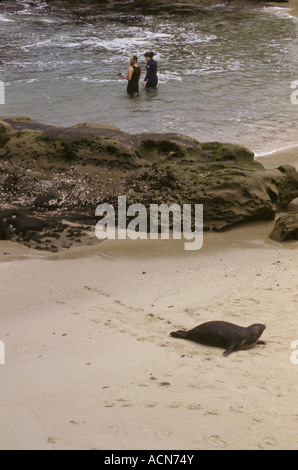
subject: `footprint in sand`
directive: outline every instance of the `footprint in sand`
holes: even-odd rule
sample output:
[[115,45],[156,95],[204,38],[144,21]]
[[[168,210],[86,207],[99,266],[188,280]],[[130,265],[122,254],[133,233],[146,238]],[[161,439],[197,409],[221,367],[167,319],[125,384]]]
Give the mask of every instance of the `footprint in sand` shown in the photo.
[[153,408],[157,406],[158,406],[158,402],[147,402],[149,403],[145,403],[145,407],[149,408]]
[[278,442],[274,437],[268,436],[262,439],[262,443],[259,444],[259,448],[261,449],[265,449],[269,447],[271,448],[273,447],[277,447],[278,443]]
[[181,402],[172,402],[166,407],[168,408],[172,408],[174,409],[179,408],[184,406],[185,405]]
[[128,307],[120,300],[118,300],[114,299],[114,303],[115,303],[123,307]]
[[198,384],[200,383],[194,382],[196,383],[189,383],[188,382],[187,387],[191,388],[200,389],[204,388],[201,386],[203,385]]
[[218,435],[212,435],[208,437],[204,439],[204,440],[213,445],[221,447],[225,446],[227,443]]
[[104,402],[104,406],[108,408],[113,408],[117,406],[124,407],[131,407],[135,405],[136,404],[131,401],[126,399],[120,398],[113,401],[106,401]]
[[220,414],[218,410],[208,410],[203,414],[207,416],[208,415],[218,415]]
[[117,401],[119,406],[124,407],[130,407],[134,406],[134,403],[129,400],[124,399],[120,398],[115,401]]
[[230,406],[230,411],[233,412],[238,413],[236,414],[240,413],[244,413],[245,411],[244,406],[240,405],[236,406]]
[[112,408],[116,406],[116,403],[114,402],[109,401],[105,401],[104,404],[104,406],[108,408]]
[[103,291],[97,288],[93,288],[89,286],[84,286],[84,288],[90,291],[93,291],[98,293],[106,297],[111,297],[111,295],[106,293]]
[[189,404],[186,407],[186,409],[193,411],[197,410],[201,410],[202,408],[201,404],[193,403]]

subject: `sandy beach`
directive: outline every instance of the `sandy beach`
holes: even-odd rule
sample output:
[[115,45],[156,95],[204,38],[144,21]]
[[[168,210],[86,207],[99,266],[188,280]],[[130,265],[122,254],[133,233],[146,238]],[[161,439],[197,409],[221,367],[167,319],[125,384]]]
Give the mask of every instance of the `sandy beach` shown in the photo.
[[[297,397],[298,351],[292,343],[298,340],[298,312],[297,241],[277,242],[269,238],[275,221],[244,223],[222,233],[205,233],[203,247],[196,251],[184,251],[184,240],[95,240],[95,233],[90,244],[56,253],[42,252],[8,241],[0,241],[0,397],[0,450],[277,450],[298,448],[298,402]],[[228,357],[222,357],[222,349],[205,346],[171,337],[170,332],[179,329],[189,329],[210,320],[225,320],[245,327],[255,323],[264,323],[266,328],[261,338],[266,344],[233,353]],[[266,168],[275,168],[286,162],[298,168],[298,145],[258,157]],[[291,0],[285,7],[292,14],[298,15],[298,0]],[[298,210],[298,199],[291,203],[290,210]]]
[[[298,406],[296,389],[298,365],[291,363],[291,342],[298,339],[297,317],[297,242],[278,243],[267,238],[274,222],[261,222],[241,226],[220,234],[205,233],[203,249],[195,252],[184,252],[183,240],[110,240],[64,254],[42,255],[33,250],[8,242],[1,242],[1,339],[5,346],[5,365],[1,365],[1,449],[296,449],[298,444],[297,429]],[[225,359],[220,349],[204,346],[170,337],[171,330],[190,327],[213,319],[230,321],[245,326],[258,321],[267,324],[262,339],[267,343],[250,350],[235,352]]]
[[288,0],[290,1],[286,4],[285,5],[286,8],[289,8],[290,12],[290,14],[294,16],[298,16],[298,1],[296,0]]

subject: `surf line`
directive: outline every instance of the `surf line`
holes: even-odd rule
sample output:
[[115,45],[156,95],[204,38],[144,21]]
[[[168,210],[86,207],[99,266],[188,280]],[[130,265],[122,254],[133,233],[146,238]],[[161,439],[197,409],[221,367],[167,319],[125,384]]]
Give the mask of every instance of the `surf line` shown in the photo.
[[[127,207],[126,196],[118,196],[117,219],[117,231],[116,228],[116,212],[113,205],[106,203],[98,205],[95,211],[95,217],[103,217],[97,223],[95,227],[95,233],[97,238],[101,240],[108,239],[129,239],[133,240],[150,238],[151,239],[158,239],[160,234],[161,239],[170,239],[170,213],[172,216],[172,227],[171,231],[173,239],[181,239],[181,226],[185,241],[184,246],[184,250],[199,250],[203,244],[203,204],[194,204],[194,228],[192,231],[192,208],[191,204],[183,204],[182,211],[179,204],[150,204],[149,213],[144,205],[140,203],[136,203],[132,204]],[[127,225],[127,219],[133,217]]]

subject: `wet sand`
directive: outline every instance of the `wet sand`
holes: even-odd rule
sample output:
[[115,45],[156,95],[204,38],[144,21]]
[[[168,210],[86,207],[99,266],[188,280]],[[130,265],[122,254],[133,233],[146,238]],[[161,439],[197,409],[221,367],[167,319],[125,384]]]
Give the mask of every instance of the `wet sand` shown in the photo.
[[283,5],[285,6],[285,7],[290,9],[290,14],[297,17],[298,15],[298,0],[289,0],[289,2]]
[[298,171],[298,145],[293,146],[288,146],[284,148],[273,151],[267,154],[257,156],[257,160],[267,169],[272,168],[276,168],[282,164],[288,164],[294,166]]

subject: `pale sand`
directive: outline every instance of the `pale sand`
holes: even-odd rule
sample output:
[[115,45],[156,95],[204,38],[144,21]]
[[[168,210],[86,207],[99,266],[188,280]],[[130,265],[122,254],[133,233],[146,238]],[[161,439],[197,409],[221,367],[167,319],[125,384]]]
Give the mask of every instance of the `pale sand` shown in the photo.
[[[0,396],[1,400],[0,449],[294,449],[298,447],[298,412],[297,389],[298,365],[291,363],[291,342],[298,339],[297,242],[280,244],[267,239],[274,222],[243,225],[222,234],[205,234],[203,248],[196,252],[184,252],[183,241],[151,240],[135,241],[106,241],[95,247],[86,248],[85,256],[80,252],[23,259],[22,253],[32,254],[29,250],[5,241],[1,243],[1,326],[0,339],[5,342],[6,364],[1,366]],[[215,319],[231,321],[245,326],[255,322],[265,323],[267,327],[262,337],[268,344],[249,350],[236,352],[227,358],[223,358],[221,349],[208,347],[170,337],[169,332],[179,328],[190,328],[202,322]]]

